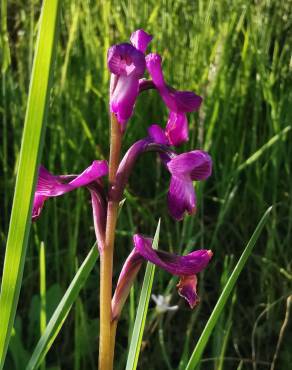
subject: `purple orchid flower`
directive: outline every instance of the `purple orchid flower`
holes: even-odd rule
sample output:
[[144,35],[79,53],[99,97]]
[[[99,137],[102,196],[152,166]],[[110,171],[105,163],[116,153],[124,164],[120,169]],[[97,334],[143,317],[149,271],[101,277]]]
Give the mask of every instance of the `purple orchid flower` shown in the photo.
[[179,220],[183,219],[185,212],[192,214],[196,211],[196,199],[193,185],[193,181],[199,181],[207,179],[211,175],[212,167],[212,160],[208,153],[200,150],[196,150],[178,155],[165,144],[166,139],[163,135],[163,129],[158,130],[152,130],[153,136],[138,141],[130,147],[121,162],[117,171],[116,184],[112,187],[110,197],[116,200],[120,200],[132,169],[137,159],[142,153],[150,151],[155,151],[159,153],[164,164],[171,175],[170,185],[167,198],[168,200],[168,207],[171,215],[174,219]]
[[119,123],[120,123],[122,131],[124,131],[127,123],[133,112],[134,107],[139,91],[139,80],[143,75],[146,67],[145,56],[144,54],[150,41],[152,40],[152,36],[141,30],[136,30],[131,36],[130,40],[132,44],[124,43],[115,45],[109,48],[107,60],[109,69],[111,73],[110,90],[110,111],[115,114]]
[[140,80],[140,91],[152,88],[156,88],[159,92],[163,100],[170,111],[166,127],[165,132],[169,145],[177,146],[187,141],[188,139],[188,123],[186,113],[196,111],[198,110],[202,102],[202,98],[194,93],[189,91],[179,91],[167,85],[164,79],[161,64],[162,60],[160,54],[152,53],[146,56],[146,66],[149,73],[152,78],[152,81]]
[[114,320],[118,318],[129,293],[131,287],[144,260],[149,261],[159,267],[174,275],[180,276],[180,280],[177,286],[179,295],[186,299],[192,309],[199,301],[196,289],[197,281],[196,274],[203,270],[208,264],[212,256],[212,252],[205,249],[194,251],[185,256],[181,256],[158,250],[152,249],[152,239],[136,234],[133,238],[134,248],[126,260],[119,277],[117,285],[112,301],[112,319]]
[[37,184],[34,198],[32,216],[32,220],[35,221],[40,215],[45,202],[48,198],[53,197],[60,196],[73,190],[82,187],[86,187],[90,190],[92,201],[95,231],[99,248],[103,248],[104,242],[105,216],[105,201],[102,195],[102,187],[100,182],[100,178],[108,174],[108,163],[104,160],[96,160],[84,171],[78,175],[64,175],[56,176],[52,174],[44,167],[40,165]]

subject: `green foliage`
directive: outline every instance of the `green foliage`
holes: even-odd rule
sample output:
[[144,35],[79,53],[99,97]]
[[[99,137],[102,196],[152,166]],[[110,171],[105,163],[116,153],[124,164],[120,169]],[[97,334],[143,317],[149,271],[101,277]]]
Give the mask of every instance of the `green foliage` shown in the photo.
[[[26,248],[31,222],[31,216],[34,184],[39,163],[42,146],[42,142],[50,88],[50,79],[54,56],[55,38],[58,21],[58,1],[45,1],[43,6],[38,37],[37,41],[29,93],[22,140],[22,145],[20,151],[14,198],[12,208],[9,228],[1,287],[0,304],[1,329],[0,342],[0,368],[3,368],[16,310],[22,278],[24,262],[26,254]],[[3,69],[4,75],[8,64],[4,61],[5,65]]]
[[[153,236],[158,218],[162,217],[159,248],[182,254],[197,248],[211,248],[214,253],[212,263],[199,278],[200,305],[191,312],[178,297],[175,287],[177,279],[157,269],[153,289],[154,294],[172,294],[172,304],[180,304],[179,311],[158,316],[151,300],[146,320],[138,367],[152,370],[178,367],[187,362],[242,250],[264,211],[270,204],[274,205],[270,218],[237,283],[232,305],[227,304],[206,346],[200,365],[200,369],[265,369],[272,362],[285,314],[285,303],[291,288],[291,251],[292,209],[290,193],[292,186],[290,159],[292,155],[291,139],[292,95],[290,48],[292,42],[290,9],[291,1],[266,0],[254,2],[243,0],[190,1],[186,0],[154,1],[99,1],[63,0],[61,10],[61,23],[50,97],[48,119],[42,163],[53,173],[79,173],[94,159],[106,158],[108,154],[108,88],[109,76],[106,65],[107,47],[113,43],[127,40],[134,29],[143,27],[155,36],[150,49],[162,54],[165,77],[170,85],[180,88],[194,90],[205,98],[199,114],[189,114],[190,140],[182,149],[203,148],[213,156],[214,169],[212,177],[203,184],[197,184],[198,211],[196,217],[187,217],[182,223],[174,223],[167,214],[166,189],[169,180],[168,175],[151,153],[139,158],[125,195],[126,199],[119,216],[115,260],[115,282],[118,277],[122,264],[131,249],[131,234],[138,232]],[[49,320],[71,282],[94,241],[89,196],[84,189],[57,199],[48,201],[41,217],[31,230],[19,303],[5,366],[5,370],[23,370],[23,364],[28,362],[41,335],[40,316]],[[40,1],[10,1],[1,0],[0,174],[1,223],[0,228],[0,265],[2,270],[17,169],[23,159],[20,150],[35,45],[39,23]],[[95,264],[45,360],[47,369],[95,369],[98,349],[98,281],[99,267]],[[167,113],[156,92],[145,92],[139,98],[123,144],[124,152],[133,141],[146,135],[147,126],[153,122],[165,125]],[[128,304],[124,309],[118,329],[115,369],[125,369],[127,358],[125,344],[129,328],[133,328],[136,305],[140,295],[143,273],[139,275]],[[30,164],[25,173],[25,183],[20,194],[27,212],[19,218],[22,224],[27,222],[37,158],[30,156]],[[289,344],[291,335],[287,329],[283,335],[275,366],[285,370],[292,362]],[[46,296],[40,294],[39,277],[44,270],[40,269],[39,248],[42,240],[45,246]],[[18,253],[23,241],[19,236],[12,253]],[[29,140],[38,141],[40,134],[34,130]],[[45,72],[43,68],[37,83],[44,84]],[[16,263],[11,263],[15,277],[19,268]],[[35,104],[33,109],[41,111],[41,105]],[[1,334],[3,320],[0,312]],[[46,302],[46,313],[43,306],[44,297]]]
[[41,333],[42,335],[27,365],[26,369],[29,370],[37,369],[38,366],[44,358],[45,356],[59,332],[71,308],[76,299],[95,264],[98,256],[97,246],[94,245],[85,260],[76,273],[71,283],[54,312],[46,328]]
[[185,370],[194,370],[198,365],[209,338],[222,312],[226,305],[228,299],[236,283],[238,278],[248,259],[259,237],[261,232],[267,221],[272,208],[270,207],[265,213],[256,228],[252,236],[244,250],[231,275],[226,283],[222,292],[199,339],[188,363]]

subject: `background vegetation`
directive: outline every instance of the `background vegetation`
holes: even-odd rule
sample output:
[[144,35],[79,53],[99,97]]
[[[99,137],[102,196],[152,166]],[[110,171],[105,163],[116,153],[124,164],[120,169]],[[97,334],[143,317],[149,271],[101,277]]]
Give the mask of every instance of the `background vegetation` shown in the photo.
[[[54,173],[78,173],[96,158],[106,158],[108,154],[108,91],[109,75],[106,64],[107,49],[111,44],[127,40],[134,29],[143,28],[155,36],[149,49],[162,54],[166,79],[173,86],[196,91],[205,98],[200,113],[190,115],[190,141],[181,149],[203,148],[211,153],[214,163],[213,176],[204,184],[198,184],[197,191],[199,205],[196,217],[188,217],[177,225],[168,216],[165,198],[169,176],[151,153],[141,158],[130,181],[123,210],[119,218],[115,260],[117,278],[121,266],[131,247],[131,236],[135,231],[153,236],[158,218],[162,217],[159,247],[181,253],[193,248],[207,247],[214,251],[213,261],[200,279],[201,304],[192,312],[178,297],[174,288],[176,280],[162,270],[156,272],[153,290],[154,294],[172,294],[171,303],[180,305],[179,311],[159,316],[152,301],[145,332],[142,351],[138,368],[151,370],[183,368],[237,259],[264,211],[269,205],[274,204],[273,213],[238,283],[231,302],[225,309],[204,354],[200,369],[269,369],[277,351],[276,369],[287,369],[292,362],[291,345],[292,336],[290,323],[280,332],[289,307],[287,298],[291,292],[291,243],[292,221],[291,131],[292,103],[291,51],[292,37],[291,1],[267,0],[258,1],[238,0],[190,1],[186,0],[132,1],[66,1],[62,2],[59,38],[42,163]],[[46,317],[50,316],[94,242],[89,194],[81,190],[47,203],[41,218],[33,227],[30,237],[18,310],[5,370],[23,370],[39,338],[41,324],[40,275],[44,279],[44,262],[46,267]],[[26,105],[27,95],[40,10],[40,1],[8,1],[7,15],[10,53],[10,64],[3,46],[1,53],[2,60],[0,113],[1,125],[1,184],[0,272],[2,267]],[[98,330],[98,283],[99,267],[97,263],[46,359],[46,369],[96,369]],[[124,141],[124,150],[136,140],[146,135],[148,125],[152,123],[166,124],[167,113],[156,92],[146,92],[140,96]],[[116,354],[116,370],[124,368],[142,276],[140,272],[140,280],[136,283],[119,325]],[[45,258],[41,258],[41,241],[45,247]],[[279,337],[282,341],[276,352]]]

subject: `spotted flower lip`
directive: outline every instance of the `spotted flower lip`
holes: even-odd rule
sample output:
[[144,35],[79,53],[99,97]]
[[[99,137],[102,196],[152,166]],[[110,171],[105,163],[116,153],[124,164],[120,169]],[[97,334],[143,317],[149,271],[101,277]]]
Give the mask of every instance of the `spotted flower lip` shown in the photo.
[[204,249],[192,252],[184,256],[181,256],[158,250],[154,250],[152,247],[152,239],[136,233],[133,237],[134,248],[125,262],[120,275],[112,302],[112,312],[113,320],[117,318],[128,295],[134,280],[144,260],[152,263],[170,273],[180,277],[180,281],[178,285],[178,293],[187,300],[192,309],[198,302],[198,296],[196,290],[197,281],[196,274],[206,268],[212,256],[212,251]]
[[146,66],[145,61],[145,57],[143,53],[132,45],[127,43],[122,43],[113,46],[109,48],[108,53],[108,65],[110,72],[116,75],[121,76],[128,76],[133,75],[139,78],[143,76]]
[[39,171],[33,206],[32,219],[35,220],[39,217],[45,202],[47,198],[59,196],[81,187],[88,186],[95,181],[104,176],[108,174],[108,163],[104,160],[95,160],[89,167],[84,170],[81,174],[77,175],[56,176],[50,173],[44,166],[40,166]]
[[110,111],[116,115],[117,119],[121,126],[121,130],[124,131],[126,127],[126,123],[132,115],[134,107],[139,91],[139,80],[143,76],[146,66],[145,57],[144,53],[152,37],[143,30],[137,30],[132,34],[131,39],[132,44],[126,43],[117,44],[109,48],[107,59],[108,67],[111,73],[110,88]]
[[161,128],[157,125],[152,125],[150,131],[150,137],[145,138],[138,141],[132,145],[123,158],[118,168],[117,173],[116,182],[111,191],[110,197],[115,200],[120,200],[129,177],[135,163],[138,158],[142,153],[152,151],[160,153],[161,158],[164,164],[171,175],[170,185],[167,197],[169,211],[172,217],[177,220],[182,220],[186,212],[192,215],[196,210],[196,199],[193,181],[199,181],[207,179],[211,175],[212,169],[212,161],[209,154],[201,150],[196,150],[178,155],[166,145],[167,137]]
[[166,84],[163,74],[161,65],[162,61],[161,56],[155,53],[151,53],[146,56],[146,67],[152,79],[152,86],[150,81],[144,80],[140,80],[140,91],[155,87],[159,92],[163,100],[170,111],[165,132],[169,141],[169,145],[177,146],[187,141],[188,139],[188,127],[187,118],[185,113],[190,112],[197,111],[202,103],[202,98],[191,91],[178,91]]

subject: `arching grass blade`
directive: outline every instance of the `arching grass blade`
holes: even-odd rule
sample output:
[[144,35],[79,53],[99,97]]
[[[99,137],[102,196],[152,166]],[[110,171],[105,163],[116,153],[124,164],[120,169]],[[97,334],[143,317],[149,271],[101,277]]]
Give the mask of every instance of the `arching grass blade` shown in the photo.
[[231,292],[234,287],[241,272],[246,263],[261,232],[267,221],[271,211],[273,207],[269,207],[263,216],[250,239],[241,256],[231,275],[228,280],[224,289],[221,294],[203,331],[197,343],[189,361],[186,367],[186,370],[194,370],[198,366],[203,352],[211,334],[215,326],[220,315],[226,304]]

